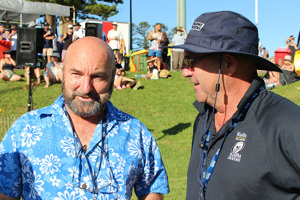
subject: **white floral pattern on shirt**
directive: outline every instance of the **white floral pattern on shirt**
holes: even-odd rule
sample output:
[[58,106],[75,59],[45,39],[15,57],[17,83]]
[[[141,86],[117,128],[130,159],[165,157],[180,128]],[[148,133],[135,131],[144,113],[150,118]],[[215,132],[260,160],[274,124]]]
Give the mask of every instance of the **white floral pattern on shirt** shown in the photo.
[[[64,106],[64,100],[61,95],[51,106],[30,112],[24,115],[14,123],[3,139],[0,145],[0,193],[25,199],[83,200],[94,199],[108,200],[117,199],[131,199],[133,186],[138,197],[150,193],[160,193],[165,194],[169,192],[167,175],[155,139],[140,121],[116,108],[109,102],[107,106],[105,140],[102,139],[102,122],[97,125],[87,152],[80,152],[81,146],[78,138],[74,137],[72,127]],[[77,186],[87,185],[86,189],[82,189]]]

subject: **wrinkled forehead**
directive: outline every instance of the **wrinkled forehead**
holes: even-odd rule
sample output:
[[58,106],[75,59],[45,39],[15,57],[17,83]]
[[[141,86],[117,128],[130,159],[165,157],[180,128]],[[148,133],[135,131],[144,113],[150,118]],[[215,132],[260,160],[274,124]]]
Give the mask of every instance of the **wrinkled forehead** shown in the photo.
[[106,71],[110,71],[114,69],[115,65],[114,57],[109,54],[111,53],[98,52],[92,51],[94,52],[86,51],[81,51],[81,53],[77,54],[70,55],[66,57],[65,64],[66,69],[74,69],[80,71],[100,71],[104,72]]

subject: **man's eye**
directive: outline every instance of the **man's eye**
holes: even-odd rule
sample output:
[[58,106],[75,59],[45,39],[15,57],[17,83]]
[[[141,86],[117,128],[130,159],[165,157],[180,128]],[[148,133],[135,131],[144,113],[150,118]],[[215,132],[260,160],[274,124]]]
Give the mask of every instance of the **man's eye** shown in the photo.
[[72,76],[80,76],[80,73],[74,72],[73,71]]

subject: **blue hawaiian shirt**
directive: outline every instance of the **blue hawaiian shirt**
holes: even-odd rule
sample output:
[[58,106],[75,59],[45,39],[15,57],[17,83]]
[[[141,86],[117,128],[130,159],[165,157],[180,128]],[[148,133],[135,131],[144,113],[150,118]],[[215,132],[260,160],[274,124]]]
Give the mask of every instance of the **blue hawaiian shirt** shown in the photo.
[[30,199],[75,200],[99,199],[103,200],[120,199],[131,199],[133,187],[138,197],[151,193],[167,194],[169,190],[167,174],[157,145],[153,136],[139,120],[119,110],[110,102],[107,105],[105,120],[97,125],[91,141],[86,152],[84,152],[77,136],[73,129],[65,108],[64,100],[61,95],[51,106],[26,113],[15,122],[4,137],[0,145],[0,193],[14,197],[20,197],[24,200]]

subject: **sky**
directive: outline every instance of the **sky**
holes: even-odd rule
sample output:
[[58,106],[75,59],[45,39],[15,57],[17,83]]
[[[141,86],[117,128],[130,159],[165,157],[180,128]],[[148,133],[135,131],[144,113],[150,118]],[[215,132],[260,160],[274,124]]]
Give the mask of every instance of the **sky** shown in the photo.
[[[285,47],[286,45],[285,40],[292,35],[295,37],[295,42],[297,42],[300,29],[300,0],[258,0],[258,28],[260,41],[269,53],[270,58],[275,55],[274,51],[281,47]],[[132,0],[132,22],[137,25],[141,22],[145,21],[152,25],[159,22],[165,24],[170,30],[177,26],[177,0]],[[194,21],[197,17],[206,12],[220,11],[225,10],[233,11],[241,14],[248,18],[252,23],[256,24],[255,15],[255,0],[186,0],[186,29],[188,33]],[[123,0],[124,4],[118,5],[119,14],[109,18],[108,21],[130,22],[130,0]]]

